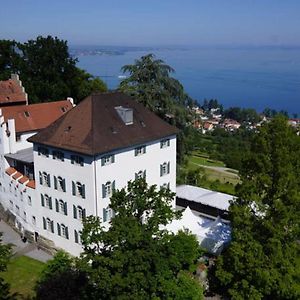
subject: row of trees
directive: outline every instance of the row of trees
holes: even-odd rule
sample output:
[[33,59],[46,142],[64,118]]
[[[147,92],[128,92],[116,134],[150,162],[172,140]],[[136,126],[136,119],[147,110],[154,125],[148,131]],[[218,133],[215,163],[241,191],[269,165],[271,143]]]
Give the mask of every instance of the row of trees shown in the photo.
[[76,66],[77,59],[70,57],[67,42],[50,36],[46,37],[39,36],[34,40],[30,40],[24,43],[8,40],[0,40],[0,80],[7,80],[12,73],[18,73],[29,96],[30,103],[55,101],[72,97],[78,102],[90,94],[95,91],[106,91],[107,88],[104,82],[81,69]]

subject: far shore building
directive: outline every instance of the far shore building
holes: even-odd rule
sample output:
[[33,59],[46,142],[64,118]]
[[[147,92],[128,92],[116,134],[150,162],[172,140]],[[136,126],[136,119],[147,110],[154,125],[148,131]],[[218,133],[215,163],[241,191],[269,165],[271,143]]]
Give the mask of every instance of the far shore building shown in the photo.
[[[78,256],[82,250],[80,235],[82,227],[82,218],[88,215],[99,216],[106,225],[115,213],[109,209],[110,197],[115,189],[126,187],[128,181],[144,177],[149,184],[156,184],[158,188],[167,187],[176,193],[176,128],[170,125],[129,97],[121,93],[114,92],[91,95],[74,107],[70,101],[46,103],[39,106],[29,105],[19,110],[15,107],[2,109],[1,120],[1,141],[0,145],[1,157],[1,172],[0,201],[2,205],[16,220],[16,224],[25,235],[33,238],[41,244],[45,244],[56,249],[60,248]],[[44,111],[45,115],[39,115]],[[175,209],[175,197],[173,206]],[[51,114],[52,120],[48,119]]]

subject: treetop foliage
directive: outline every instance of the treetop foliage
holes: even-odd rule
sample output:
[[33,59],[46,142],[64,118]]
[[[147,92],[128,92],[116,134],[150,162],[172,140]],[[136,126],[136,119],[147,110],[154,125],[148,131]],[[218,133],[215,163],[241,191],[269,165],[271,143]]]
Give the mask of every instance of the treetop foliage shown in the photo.
[[39,36],[34,40],[30,40],[24,43],[6,40],[0,40],[0,80],[7,80],[12,73],[18,73],[29,96],[29,102],[33,103],[55,101],[65,99],[68,97],[73,97],[77,103],[90,94],[95,91],[106,91],[107,87],[102,81],[94,77],[88,73],[76,67],[77,59],[72,58],[69,54],[67,42],[50,36],[45,37]]
[[237,190],[238,199],[230,205],[230,212],[232,228],[232,243],[218,261],[215,274],[217,279],[217,284],[223,293],[234,299],[300,299],[300,262],[299,258],[300,250],[299,244],[300,230],[300,183],[299,170],[300,138],[296,133],[287,123],[286,118],[278,116],[269,123],[264,125],[251,143],[251,150],[245,159],[240,173],[242,181]]

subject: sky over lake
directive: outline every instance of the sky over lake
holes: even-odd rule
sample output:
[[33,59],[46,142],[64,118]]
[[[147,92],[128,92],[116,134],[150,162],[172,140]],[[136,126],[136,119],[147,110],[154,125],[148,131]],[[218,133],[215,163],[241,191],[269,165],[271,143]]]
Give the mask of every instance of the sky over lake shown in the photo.
[[7,1],[1,6],[0,17],[1,39],[14,39],[20,41],[34,39],[39,35],[48,35],[57,36],[62,39],[68,40],[69,44],[79,45],[165,46],[172,45],[276,45],[279,46],[300,45],[300,0],[294,0],[190,0],[153,0],[149,1],[131,0],[78,1],[80,0],[66,1],[25,0],[23,1]]

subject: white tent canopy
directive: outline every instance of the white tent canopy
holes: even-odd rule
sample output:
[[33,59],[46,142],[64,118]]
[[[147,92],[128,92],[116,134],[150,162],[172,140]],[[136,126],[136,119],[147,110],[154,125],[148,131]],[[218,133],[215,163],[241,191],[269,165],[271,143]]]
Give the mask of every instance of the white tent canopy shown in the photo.
[[230,242],[231,236],[231,230],[230,225],[223,223],[219,217],[216,220],[212,221],[206,218],[198,217],[193,213],[188,206],[184,211],[180,220],[174,220],[165,227],[167,230],[176,234],[179,230],[188,231],[196,236],[199,242],[200,246],[207,250],[210,253],[215,254],[219,254],[227,243]]

